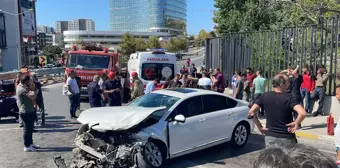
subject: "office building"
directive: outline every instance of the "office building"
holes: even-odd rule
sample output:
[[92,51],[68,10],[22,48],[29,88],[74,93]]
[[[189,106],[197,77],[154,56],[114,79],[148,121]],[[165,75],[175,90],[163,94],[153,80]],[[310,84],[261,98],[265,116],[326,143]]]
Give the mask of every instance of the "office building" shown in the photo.
[[39,25],[37,27],[37,32],[46,33],[47,33],[51,34],[55,32],[54,28],[52,27],[45,26]]
[[186,34],[187,5],[186,0],[110,0],[110,29],[113,31],[119,31],[152,32],[164,32],[169,33],[175,35],[181,35]]
[[37,34],[38,39],[37,40],[38,50],[43,50],[44,47],[48,46],[53,45],[53,35],[55,34],[49,33],[39,32],[37,33],[38,35]]
[[56,33],[63,33],[63,32],[68,30],[68,21],[57,21],[56,24],[56,28],[55,26],[56,30]]
[[15,69],[19,69],[23,64],[29,65],[31,59],[32,61],[37,54],[37,45],[36,41],[37,37],[36,23],[35,4],[35,0],[7,0],[3,1],[0,1],[0,5],[1,9],[0,14],[0,71],[11,71]]
[[69,30],[70,31],[74,30],[76,31],[81,30],[90,31],[94,31],[95,29],[95,25],[94,21],[93,21],[89,19],[76,19],[78,20],[68,21],[57,21],[56,24],[56,33],[62,33]]
[[[65,48],[72,48],[72,46],[76,44],[80,40],[85,43],[95,43],[110,48],[115,48],[119,46],[119,44],[122,40],[123,35],[127,32],[117,31],[64,31],[63,36],[64,38]],[[150,36],[164,37],[168,37],[171,35],[170,34],[163,32],[129,32],[130,34],[136,38],[141,38],[145,40],[146,41],[148,40]]]

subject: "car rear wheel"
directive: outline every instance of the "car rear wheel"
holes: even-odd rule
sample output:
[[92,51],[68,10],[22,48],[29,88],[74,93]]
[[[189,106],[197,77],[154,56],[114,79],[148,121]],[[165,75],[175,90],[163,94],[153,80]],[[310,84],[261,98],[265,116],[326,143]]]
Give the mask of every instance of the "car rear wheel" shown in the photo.
[[247,123],[242,122],[238,124],[237,125],[234,130],[233,133],[231,141],[233,146],[237,147],[238,148],[245,146],[246,143],[248,139],[249,134],[249,130],[246,124]]
[[157,168],[162,167],[163,163],[163,155],[161,151],[161,148],[157,146],[158,145],[153,142],[147,142],[144,146],[143,154],[137,152],[135,156],[137,164],[136,162],[136,164],[138,168]]

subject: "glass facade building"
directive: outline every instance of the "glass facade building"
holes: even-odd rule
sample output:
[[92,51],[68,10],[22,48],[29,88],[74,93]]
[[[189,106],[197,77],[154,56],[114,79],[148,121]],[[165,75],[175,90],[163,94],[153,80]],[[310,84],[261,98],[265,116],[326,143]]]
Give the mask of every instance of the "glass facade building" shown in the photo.
[[167,32],[176,35],[182,34],[186,33],[187,5],[186,0],[110,0],[110,28],[112,31],[151,32]]

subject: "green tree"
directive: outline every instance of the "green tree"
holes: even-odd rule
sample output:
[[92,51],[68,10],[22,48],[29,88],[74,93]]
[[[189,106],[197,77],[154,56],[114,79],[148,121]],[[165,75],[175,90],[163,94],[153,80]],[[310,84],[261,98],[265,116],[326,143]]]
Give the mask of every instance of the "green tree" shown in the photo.
[[145,39],[139,38],[137,39],[135,39],[136,47],[136,51],[146,51],[147,47],[147,43],[143,40]]
[[150,48],[161,48],[161,43],[159,41],[157,36],[151,36],[149,37],[148,46]]
[[180,38],[172,38],[168,41],[167,46],[168,51],[175,53],[178,53],[187,49],[188,47],[188,43],[187,39],[183,37],[178,37]]
[[49,56],[54,56],[52,57],[56,56],[60,56],[61,52],[62,54],[62,50],[59,46],[55,46],[52,45],[48,46],[47,46],[43,48],[43,54]]
[[122,42],[119,44],[120,48],[120,52],[124,58],[123,59],[127,61],[127,59],[131,54],[136,52],[136,42],[135,38],[128,33],[125,33],[123,37],[122,38]]

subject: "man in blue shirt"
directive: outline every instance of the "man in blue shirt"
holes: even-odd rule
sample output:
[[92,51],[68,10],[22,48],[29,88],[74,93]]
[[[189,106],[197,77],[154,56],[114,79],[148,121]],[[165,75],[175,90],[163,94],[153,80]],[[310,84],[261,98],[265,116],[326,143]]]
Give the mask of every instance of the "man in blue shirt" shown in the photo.
[[101,91],[100,87],[98,83],[100,79],[101,78],[97,75],[95,75],[92,82],[88,84],[87,89],[88,87],[89,100],[91,108],[98,107],[102,107],[101,99],[102,89]]
[[155,78],[157,79],[153,79],[155,80],[149,82],[146,86],[145,93],[146,94],[150,93],[155,90],[155,85],[159,84],[160,83],[159,79]]

